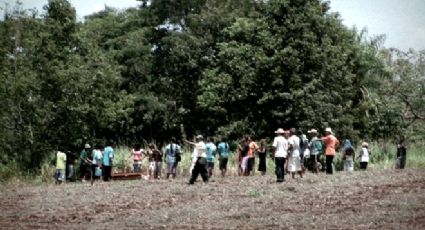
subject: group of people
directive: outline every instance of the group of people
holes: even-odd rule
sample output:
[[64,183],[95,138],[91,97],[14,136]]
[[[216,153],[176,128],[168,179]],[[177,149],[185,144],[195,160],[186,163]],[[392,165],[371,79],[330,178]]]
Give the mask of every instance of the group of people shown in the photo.
[[148,158],[149,166],[148,170],[149,174],[149,178],[158,179],[162,178],[162,163],[164,158],[167,165],[167,172],[166,176],[167,180],[171,175],[172,179],[176,177],[176,171],[178,164],[181,160],[181,149],[180,145],[176,144],[175,138],[172,138],[170,143],[165,147],[165,158],[163,153],[160,148],[156,145],[152,143],[148,145],[148,149],[146,151],[141,148],[141,144],[136,144],[131,151],[130,155],[133,159],[133,172],[140,172],[142,163],[144,158]]
[[[113,142],[112,142],[103,147],[97,144],[92,150],[90,144],[85,144],[83,149],[80,154],[79,160],[80,164],[79,166],[80,178],[83,182],[88,178],[90,178],[92,183],[93,183],[95,179],[101,178],[105,181],[111,180],[112,170],[112,164],[114,156]],[[56,154],[56,160],[55,183],[59,184],[67,180],[72,180],[74,173],[74,167],[75,155],[69,151],[65,153],[61,148]]]
[[[316,128],[308,131],[309,138],[294,128],[287,130],[280,128],[275,131],[276,136],[273,141],[271,155],[275,162],[276,182],[280,183],[285,180],[285,174],[291,174],[293,179],[297,174],[302,178],[306,168],[315,173],[323,170],[328,174],[332,174],[334,170],[333,161],[337,151],[340,146],[340,142],[334,135],[331,128],[326,128],[324,137],[320,137]],[[185,143],[192,145],[193,149],[191,160],[190,176],[189,184],[193,184],[200,174],[205,183],[213,176],[215,164],[217,157],[222,178],[226,176],[230,147],[225,137],[216,145],[212,138],[208,138],[206,144],[202,135],[197,135],[194,142],[185,140]],[[149,144],[145,151],[140,144],[134,144],[127,159],[132,158],[133,162],[133,172],[140,173],[142,162],[146,157],[149,163],[148,177],[152,179],[162,179],[162,164],[165,160],[167,171],[166,178],[175,178],[178,165],[182,158],[182,149],[173,137],[163,150],[154,144]],[[111,178],[112,166],[114,155],[114,143],[111,142],[103,148],[97,144],[92,150],[90,145],[86,144],[80,154],[80,178],[83,182],[88,179],[93,183],[97,178],[108,182]],[[237,154],[238,172],[240,176],[255,175],[255,160],[258,155],[258,171],[264,176],[266,172],[267,145],[265,139],[260,140],[260,146],[249,136],[245,136],[237,147]],[[354,159],[360,159],[360,169],[366,171],[371,153],[367,142],[363,142],[359,156],[355,157],[355,150],[350,140],[344,140],[342,144],[344,171],[354,171]],[[58,150],[56,160],[56,171],[55,175],[56,183],[60,183],[71,175],[73,170],[71,162],[72,154],[67,154]],[[397,147],[397,160],[396,167],[404,168],[406,160],[406,145],[403,137]]]

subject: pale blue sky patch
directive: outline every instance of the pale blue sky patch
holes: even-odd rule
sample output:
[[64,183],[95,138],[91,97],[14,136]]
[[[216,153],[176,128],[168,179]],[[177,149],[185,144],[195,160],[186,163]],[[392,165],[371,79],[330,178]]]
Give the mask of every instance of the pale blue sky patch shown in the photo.
[[[418,50],[425,50],[425,0],[331,0],[331,11],[340,13],[342,19],[344,24],[349,27],[356,26],[359,30],[366,27],[370,36],[385,34],[386,36],[385,47],[395,47],[404,50],[411,48]],[[141,3],[135,0],[70,0],[70,3],[76,8],[78,20],[82,20],[87,15],[104,9],[105,5],[121,9],[139,6]],[[48,0],[22,0],[24,8],[37,8],[41,14],[43,5],[47,4]],[[0,0],[0,7],[4,8],[7,2],[10,8],[15,4],[16,0]],[[0,17],[4,14],[1,10]]]

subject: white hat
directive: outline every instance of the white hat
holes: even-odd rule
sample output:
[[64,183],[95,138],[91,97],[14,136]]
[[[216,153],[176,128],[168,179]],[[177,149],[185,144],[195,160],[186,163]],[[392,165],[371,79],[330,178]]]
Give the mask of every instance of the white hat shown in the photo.
[[197,135],[196,138],[197,139],[203,140],[203,136],[201,135]]
[[316,133],[317,135],[318,131],[316,129],[312,129],[306,132],[311,133]]
[[368,143],[367,142],[363,142],[362,145],[362,147],[368,147]]
[[88,149],[92,147],[88,144],[85,144],[84,147],[86,149]]
[[325,129],[325,132],[333,133],[331,127],[330,129],[329,127]]
[[275,133],[279,134],[283,134],[286,132],[281,128],[280,128],[276,131],[275,132]]

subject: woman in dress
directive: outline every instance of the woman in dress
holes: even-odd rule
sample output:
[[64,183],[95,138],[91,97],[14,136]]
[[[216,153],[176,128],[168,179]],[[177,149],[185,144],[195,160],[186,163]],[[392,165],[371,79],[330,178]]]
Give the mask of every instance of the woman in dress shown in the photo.
[[301,164],[300,145],[300,139],[296,134],[296,130],[295,128],[291,128],[289,132],[289,136],[288,140],[289,144],[288,163],[288,170],[292,175],[293,180],[295,178],[295,174],[298,173],[302,179],[303,175]]

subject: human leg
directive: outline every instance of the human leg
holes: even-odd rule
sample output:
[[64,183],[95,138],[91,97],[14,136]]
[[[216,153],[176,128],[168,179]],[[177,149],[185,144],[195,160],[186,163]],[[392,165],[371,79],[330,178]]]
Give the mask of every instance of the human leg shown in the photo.
[[333,174],[332,164],[333,160],[333,157],[335,156],[331,155],[326,155],[326,173],[329,174]]

